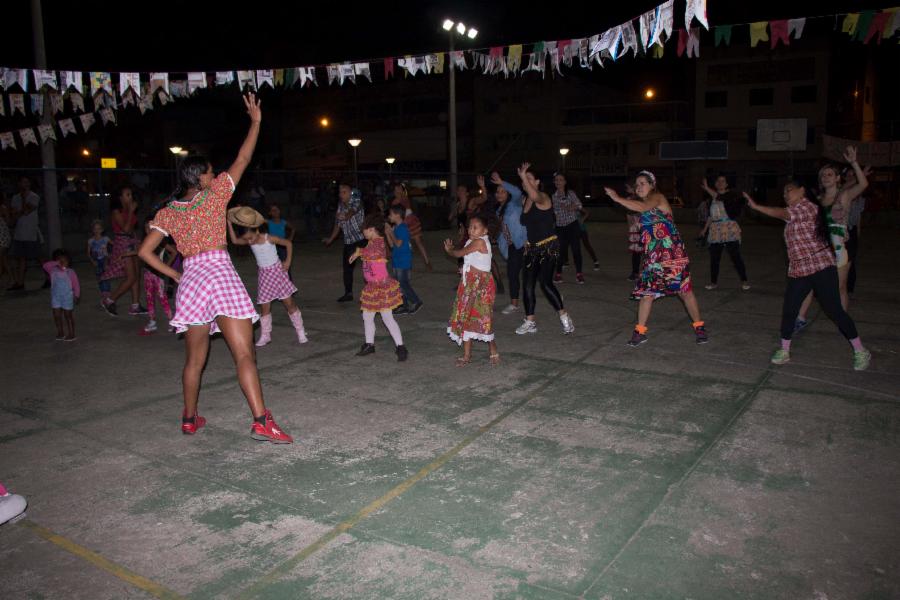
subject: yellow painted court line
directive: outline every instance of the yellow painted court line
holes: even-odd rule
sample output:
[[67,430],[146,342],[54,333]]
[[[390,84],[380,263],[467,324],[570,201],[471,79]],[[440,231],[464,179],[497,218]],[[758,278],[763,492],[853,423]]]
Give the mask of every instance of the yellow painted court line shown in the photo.
[[572,362],[552,376],[522,400],[513,405],[489,422],[467,436],[455,446],[422,468],[413,475],[339,524],[295,555],[280,564],[237,596],[237,600],[246,600],[255,596],[267,586],[288,574],[295,567],[339,536],[352,528],[360,522],[411,488],[421,480],[440,468],[473,442],[537,396],[541,392],[584,361],[599,348],[592,348],[587,354]]
[[184,597],[107,559],[94,551],[90,550],[27,519],[18,524],[28,529],[45,539],[74,555],[85,560],[106,571],[118,578],[158,598],[169,600],[185,600]]

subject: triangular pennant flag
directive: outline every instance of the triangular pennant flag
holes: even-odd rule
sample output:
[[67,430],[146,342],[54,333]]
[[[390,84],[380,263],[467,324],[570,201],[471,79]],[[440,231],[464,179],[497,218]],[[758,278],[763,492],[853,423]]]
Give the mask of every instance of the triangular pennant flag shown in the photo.
[[611,46],[617,32],[613,29],[609,29],[602,34],[598,39],[593,42],[591,50],[591,56],[599,62],[601,57],[612,57]]
[[859,41],[864,40],[869,31],[871,23],[874,17],[874,11],[868,10],[860,13],[856,29],[854,38]]
[[466,61],[465,56],[463,51],[455,51],[451,53],[451,62],[454,68],[464,71],[468,69],[468,66]]
[[666,40],[671,38],[674,27],[674,0],[669,0],[658,7],[660,10],[660,26],[665,35]]
[[636,56],[638,51],[638,42],[636,33],[631,19],[621,26],[622,28],[622,55],[624,55],[629,49],[632,50],[634,56]]
[[640,37],[643,48],[648,48],[658,43],[661,30],[661,21],[660,16],[662,7],[658,5],[655,9],[646,12],[641,15],[639,19],[640,25]]
[[570,55],[570,49],[573,45],[574,40],[570,39],[560,40],[557,43],[558,54],[561,62],[568,67],[572,67],[572,62],[573,56]]
[[443,74],[445,66],[445,53],[441,52],[434,55],[437,59],[437,62],[433,66],[433,72],[436,74]]
[[44,99],[42,94],[38,93],[30,94],[30,103],[31,111],[33,115],[43,115],[44,109]]
[[215,77],[215,82],[217,86],[222,86],[230,84],[234,82],[234,71],[227,71],[225,72],[216,72]]
[[146,94],[141,97],[138,107],[142,115],[147,111],[153,109],[153,94]]
[[663,58],[664,52],[664,45],[665,44],[661,43],[653,47],[653,52],[652,54],[653,58],[659,59]]
[[356,75],[354,65],[349,63],[342,63],[340,66],[340,85],[343,85],[345,81],[349,81],[355,84],[356,83],[355,78]]
[[846,15],[843,22],[841,32],[849,34],[851,37],[855,34],[860,17],[860,13],[852,13]]
[[136,92],[140,90],[140,74],[135,72],[119,73],[119,91],[120,95],[124,95],[130,88]]
[[37,137],[36,137],[34,129],[30,128],[25,128],[18,131],[23,143],[23,147],[31,144],[38,145]]
[[40,90],[46,86],[51,89],[56,90],[58,86],[56,71],[40,70],[33,70],[33,74],[35,79],[36,90]]
[[170,92],[172,99],[188,96],[188,88],[186,80],[174,80],[169,82]]
[[507,70],[515,75],[518,73],[521,67],[523,47],[521,44],[509,46],[507,58]]
[[272,70],[256,70],[256,80],[258,89],[261,89],[263,85],[268,85],[274,89],[274,76]]
[[60,90],[64,92],[72,88],[79,93],[83,93],[83,77],[82,72],[70,71],[59,71],[60,86]]
[[16,150],[17,148],[14,137],[12,132],[5,132],[0,134],[0,146],[2,146],[2,150],[9,148]]
[[49,96],[51,109],[53,114],[58,114],[64,111],[64,105],[63,96],[58,93],[50,93]]
[[188,72],[188,93],[192,94],[199,89],[203,89],[207,87],[207,80],[205,72]]
[[891,12],[879,12],[873,16],[869,29],[864,38],[864,43],[868,44],[876,35],[880,44],[881,42],[884,28],[889,18],[893,16]]
[[237,76],[240,89],[242,92],[246,91],[248,87],[252,90],[257,90],[257,83],[254,71],[237,71]]
[[161,106],[166,106],[171,100],[172,102],[172,97],[165,93],[158,94],[158,96]]
[[394,76],[394,58],[384,58],[384,74],[385,80],[389,79],[389,78]]
[[677,46],[677,56],[682,57],[687,46],[688,34],[685,30],[681,29],[677,30],[678,35]]
[[62,135],[65,138],[69,134],[77,134],[73,120],[69,118],[66,119],[63,119],[58,122]]
[[133,105],[136,103],[136,98],[135,93],[131,88],[125,92],[121,95],[122,103],[122,107]]
[[42,124],[38,126],[38,132],[42,143],[46,143],[47,141],[52,139],[53,141],[57,140],[53,126],[50,124]]
[[788,29],[789,25],[787,20],[774,20],[770,22],[770,46],[773,50],[777,45],[780,40],[786,47],[790,45]]
[[28,85],[27,69],[4,69],[4,86],[7,91],[10,91],[16,84],[24,92],[29,92]]
[[306,67],[298,69],[299,75],[299,80],[301,87],[305,87],[308,82],[314,85],[319,86],[316,77],[316,67]]
[[688,58],[696,58],[700,56],[700,46],[699,48],[700,35],[699,26],[689,29],[687,41],[687,54]]
[[354,75],[360,76],[365,78],[371,83],[372,81],[370,68],[370,64],[367,62],[353,64],[353,71]]
[[116,124],[116,119],[115,114],[113,110],[109,108],[104,108],[99,111],[103,124],[106,125],[110,123]]
[[767,32],[768,22],[766,21],[762,21],[758,22],[749,23],[750,39],[750,47],[756,47],[760,41],[769,41],[769,36]]
[[72,92],[68,95],[73,107],[73,110],[77,110],[79,112],[84,112],[85,109],[84,104],[84,98],[80,93],[76,92]]
[[799,40],[803,33],[805,25],[806,18],[798,18],[796,19],[790,19],[788,22],[788,29],[789,35],[793,35],[794,40]]
[[93,113],[85,113],[79,117],[82,128],[85,133],[89,130],[91,126],[95,124],[96,120]]
[[685,23],[685,27],[689,29],[694,18],[695,18],[703,25],[705,29],[709,30],[709,26],[707,16],[706,0],[686,0]]
[[107,72],[90,72],[91,94],[94,95],[101,91],[112,94],[112,87],[111,74]]
[[339,81],[340,79],[340,64],[331,64],[326,67],[327,73],[328,84],[331,85]]
[[726,46],[730,45],[733,25],[717,25],[714,30],[714,43],[717,48],[723,41]]
[[579,60],[581,67],[591,69],[590,50],[592,45],[592,41],[595,38],[599,39],[598,35],[590,37],[582,39],[579,48]]
[[622,41],[622,25],[611,28],[609,31],[611,36],[609,42],[608,51],[610,56],[613,60],[617,60],[620,54],[620,45]]
[[276,87],[280,86],[284,86],[285,80],[285,69],[275,69],[273,72],[273,77],[274,83]]
[[162,88],[166,95],[170,95],[169,80],[169,73],[157,72],[155,73],[150,73],[150,92],[155,93],[158,89]]
[[485,66],[484,71],[485,74],[495,74],[505,69],[506,66],[503,54],[503,47],[501,46],[489,48],[488,60]]
[[895,8],[890,11],[891,17],[886,22],[883,34],[884,39],[890,39],[900,28],[900,9]]
[[24,94],[9,94],[11,114],[14,115],[18,112],[25,116],[25,109]]

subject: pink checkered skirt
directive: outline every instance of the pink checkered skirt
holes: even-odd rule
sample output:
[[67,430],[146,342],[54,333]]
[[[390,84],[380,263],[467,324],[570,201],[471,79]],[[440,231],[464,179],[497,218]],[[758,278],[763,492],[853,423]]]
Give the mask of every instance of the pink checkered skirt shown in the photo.
[[242,281],[234,268],[229,255],[226,250],[212,250],[184,259],[184,270],[177,290],[176,301],[176,314],[170,322],[180,334],[192,326],[211,324],[210,335],[219,331],[215,321],[216,317],[223,316],[238,319],[251,319],[255,323],[259,317]]
[[266,304],[276,300],[283,300],[291,296],[297,292],[297,288],[290,280],[287,273],[282,267],[281,261],[268,267],[260,268],[258,274],[257,304]]

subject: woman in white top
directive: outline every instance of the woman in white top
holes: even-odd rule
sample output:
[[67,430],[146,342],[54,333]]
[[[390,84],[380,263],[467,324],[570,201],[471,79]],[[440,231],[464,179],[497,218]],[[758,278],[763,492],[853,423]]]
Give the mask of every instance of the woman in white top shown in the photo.
[[492,214],[487,213],[471,216],[468,221],[468,240],[462,249],[456,249],[452,240],[446,239],[443,246],[448,255],[463,259],[462,275],[457,290],[456,300],[447,329],[448,336],[458,344],[463,346],[463,356],[457,359],[456,365],[460,367],[470,364],[472,339],[488,342],[490,365],[497,366],[500,358],[494,336],[492,324],[493,309],[496,293],[496,287],[491,272],[491,249],[489,229],[496,226],[496,217]]
[[[302,315],[291,296],[298,291],[287,275],[292,261],[293,244],[287,240],[260,232],[260,227],[265,225],[265,218],[251,207],[238,207],[228,210],[228,226],[231,242],[236,245],[250,247],[257,261],[258,269],[258,290],[257,303],[261,305],[261,335],[255,346],[262,347],[271,342],[272,325],[271,304],[272,300],[280,300],[286,308],[297,335],[299,343],[304,344],[308,341],[303,324]],[[278,246],[286,248],[286,259],[282,262],[278,256]],[[235,226],[239,229],[236,233]]]

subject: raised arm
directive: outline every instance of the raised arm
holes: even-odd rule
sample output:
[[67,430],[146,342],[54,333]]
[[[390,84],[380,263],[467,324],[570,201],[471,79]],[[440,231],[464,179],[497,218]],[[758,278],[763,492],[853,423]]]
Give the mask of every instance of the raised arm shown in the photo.
[[701,187],[713,200],[719,195],[716,191],[708,186],[708,182],[706,178],[703,178],[702,182]]
[[447,254],[452,257],[459,258],[471,253],[476,252],[487,253],[487,249],[485,241],[481,239],[472,240],[468,245],[460,249],[456,248],[451,240],[447,239],[444,242],[444,248]]
[[235,245],[248,245],[247,241],[237,236],[231,221],[227,221],[227,225],[229,234],[230,241]]
[[230,176],[236,186],[249,165],[253,155],[260,131],[261,117],[260,102],[253,93],[242,97],[251,121],[250,128],[235,160],[228,170]]
[[627,199],[622,197],[614,190],[608,187],[604,187],[605,192],[613,201],[634,212],[643,212],[648,209],[643,201]]
[[770,207],[757,204],[750,195],[743,191],[742,195],[747,201],[750,208],[768,216],[786,221],[790,221],[790,215],[786,207]]
[[531,204],[535,202],[539,199],[539,190],[529,182],[526,175],[531,163],[525,162],[516,170],[521,180],[524,192],[527,196],[524,213],[531,209]]
[[849,205],[852,200],[860,195],[868,186],[868,180],[866,175],[866,171],[862,169],[857,161],[857,149],[852,146],[848,146],[844,153],[844,157],[853,169],[857,179],[857,183],[852,186],[841,190],[842,201],[845,205],[845,208],[849,209]]

